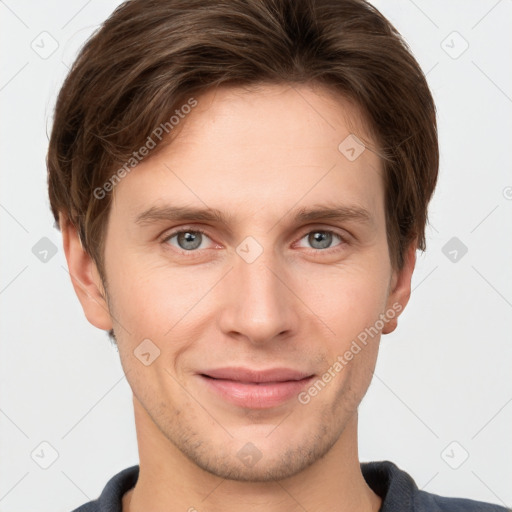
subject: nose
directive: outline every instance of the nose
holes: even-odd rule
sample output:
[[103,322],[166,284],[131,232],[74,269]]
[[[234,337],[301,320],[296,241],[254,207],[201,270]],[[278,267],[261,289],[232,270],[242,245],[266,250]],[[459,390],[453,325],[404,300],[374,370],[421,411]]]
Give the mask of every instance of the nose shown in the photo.
[[273,256],[270,251],[264,251],[254,262],[248,262],[238,255],[234,256],[233,268],[222,282],[220,313],[218,320],[221,331],[226,335],[243,339],[255,345],[263,345],[288,338],[296,332],[300,321],[298,308],[300,301],[293,294],[293,284],[284,267],[284,263]]

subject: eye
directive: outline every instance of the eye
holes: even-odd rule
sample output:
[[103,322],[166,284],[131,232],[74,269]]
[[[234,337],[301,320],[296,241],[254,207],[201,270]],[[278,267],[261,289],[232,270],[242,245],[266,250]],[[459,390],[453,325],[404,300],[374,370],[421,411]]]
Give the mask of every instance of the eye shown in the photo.
[[[197,229],[183,229],[168,234],[161,242],[172,245],[182,251],[195,252],[199,249],[206,249],[210,247],[213,242],[204,231]],[[330,230],[314,230],[309,232],[299,240],[299,246],[306,247],[300,243],[306,240],[310,247],[317,251],[322,251],[328,249],[332,249],[345,244],[346,240],[340,235]],[[337,238],[338,243],[333,245]],[[209,240],[210,246],[207,245]]]
[[[343,244],[345,241],[340,235],[332,231],[326,230],[315,230],[310,232],[300,240],[302,241],[306,239],[308,244],[314,249],[317,250],[329,249]],[[333,246],[332,244],[335,239],[337,239],[341,242]]]
[[185,230],[177,231],[168,235],[163,241],[165,243],[169,243],[184,251],[194,251],[197,249],[203,249],[208,248],[204,246],[205,240],[210,238],[202,231],[197,229],[193,230]]

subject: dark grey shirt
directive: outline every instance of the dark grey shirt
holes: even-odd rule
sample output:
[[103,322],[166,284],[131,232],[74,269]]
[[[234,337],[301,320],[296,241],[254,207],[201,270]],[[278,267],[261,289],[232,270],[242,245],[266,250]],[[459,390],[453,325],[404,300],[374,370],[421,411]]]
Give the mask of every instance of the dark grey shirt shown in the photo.
[[[500,506],[467,499],[445,497],[419,490],[411,476],[389,461],[361,462],[361,468],[364,478],[373,491],[381,497],[383,501],[380,512],[511,512],[510,510]],[[139,466],[137,465],[123,470],[109,480],[98,499],[85,504],[72,512],[122,512],[122,495],[134,487],[138,477]]]

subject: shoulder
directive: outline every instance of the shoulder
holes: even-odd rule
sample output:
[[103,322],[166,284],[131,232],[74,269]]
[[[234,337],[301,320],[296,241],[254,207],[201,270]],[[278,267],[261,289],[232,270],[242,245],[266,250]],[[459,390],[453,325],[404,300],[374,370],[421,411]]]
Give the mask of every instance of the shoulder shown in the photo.
[[382,506],[380,512],[511,512],[511,510],[498,505],[462,498],[445,497],[419,490],[413,478],[406,472],[390,461],[378,461],[361,463],[361,471],[367,483],[372,489],[377,494],[382,498]]
[[125,469],[115,475],[108,481],[100,495],[97,499],[84,504],[71,512],[122,512],[122,498],[125,493],[135,486],[139,472],[139,466],[137,465]]
[[510,512],[510,509],[494,504],[462,498],[445,497],[423,491],[418,491],[414,499],[415,509],[419,512]]

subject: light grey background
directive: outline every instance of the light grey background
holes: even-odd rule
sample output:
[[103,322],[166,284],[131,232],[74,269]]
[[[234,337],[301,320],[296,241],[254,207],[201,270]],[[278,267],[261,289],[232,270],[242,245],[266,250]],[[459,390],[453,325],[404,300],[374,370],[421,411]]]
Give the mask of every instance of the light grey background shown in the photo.
[[[440,495],[467,497],[512,506],[512,182],[510,142],[512,131],[512,38],[512,2],[508,0],[455,1],[381,0],[374,2],[406,38],[426,74],[437,104],[441,155],[440,180],[431,208],[427,252],[418,258],[412,297],[395,333],[383,337],[374,380],[360,408],[360,460],[391,460],[411,474],[420,488]],[[1,329],[0,386],[0,512],[27,510],[68,512],[84,502],[97,497],[109,477],[138,460],[130,391],[115,351],[105,333],[87,323],[71,285],[58,231],[54,228],[46,190],[45,156],[55,96],[78,48],[119,2],[102,0],[28,1],[2,0],[0,6],[1,187],[0,192],[1,265],[0,286]],[[56,254],[44,254],[44,236],[56,246]]]

